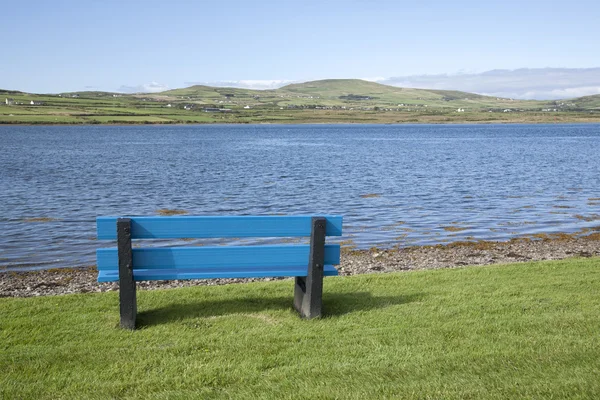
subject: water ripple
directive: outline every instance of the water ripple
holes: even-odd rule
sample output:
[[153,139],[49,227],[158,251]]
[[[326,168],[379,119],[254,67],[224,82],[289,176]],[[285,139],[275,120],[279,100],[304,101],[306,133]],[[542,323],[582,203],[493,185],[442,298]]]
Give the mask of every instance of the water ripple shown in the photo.
[[[95,217],[99,215],[155,215],[158,209],[181,209],[196,215],[231,214],[341,214],[345,217],[343,243],[361,248],[443,243],[458,240],[504,240],[515,236],[574,231],[600,226],[600,124],[572,125],[386,125],[201,126],[127,127],[95,126],[0,126],[0,270],[80,266],[95,264],[95,249],[103,244],[95,240]],[[158,241],[152,245],[204,245],[224,242],[218,241]],[[271,243],[281,239],[244,239],[238,243]]]

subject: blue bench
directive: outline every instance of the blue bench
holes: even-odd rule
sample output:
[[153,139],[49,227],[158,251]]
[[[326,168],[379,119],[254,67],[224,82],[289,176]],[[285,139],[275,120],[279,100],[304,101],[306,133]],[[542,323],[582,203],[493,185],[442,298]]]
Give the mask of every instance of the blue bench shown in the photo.
[[[213,216],[174,216],[170,217],[97,217],[97,235],[99,240],[117,240],[117,248],[102,248],[97,250],[98,282],[119,282],[120,292],[120,326],[126,329],[135,329],[137,309],[136,281],[233,278],[295,277],[294,306],[303,318],[321,317],[323,276],[334,276],[339,273],[334,266],[340,263],[340,246],[336,244],[325,244],[325,236],[342,236],[342,216]],[[132,239],[230,238],[244,238],[248,237],[310,237],[310,245],[223,246],[209,247],[164,247],[132,248]]]

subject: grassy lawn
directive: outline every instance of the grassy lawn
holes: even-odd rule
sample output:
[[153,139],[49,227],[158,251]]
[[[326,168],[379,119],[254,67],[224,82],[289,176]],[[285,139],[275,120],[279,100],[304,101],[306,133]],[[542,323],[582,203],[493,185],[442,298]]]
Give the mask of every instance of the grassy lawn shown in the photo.
[[469,399],[600,398],[600,258],[486,267],[333,278],[325,279],[324,308],[327,316],[319,320],[301,321],[291,309],[292,281],[285,281],[138,292],[140,329],[132,333],[118,329],[118,296],[117,292],[23,299],[0,298],[0,398],[241,398],[372,399],[376,398]]

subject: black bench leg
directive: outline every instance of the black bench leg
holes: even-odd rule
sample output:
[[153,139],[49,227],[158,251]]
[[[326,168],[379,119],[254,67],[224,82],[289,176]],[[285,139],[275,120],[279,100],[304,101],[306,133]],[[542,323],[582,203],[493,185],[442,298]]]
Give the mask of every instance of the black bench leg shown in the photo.
[[129,218],[118,218],[117,223],[118,259],[119,269],[119,288],[120,310],[120,326],[125,329],[135,330],[137,308],[136,295],[136,284],[133,278],[133,266],[131,236],[131,222]]
[[306,277],[295,277],[294,302],[294,307],[300,314],[302,318],[309,319],[321,317],[322,307],[323,277],[325,248],[325,234],[326,218],[313,217],[312,222],[308,268],[308,272]]

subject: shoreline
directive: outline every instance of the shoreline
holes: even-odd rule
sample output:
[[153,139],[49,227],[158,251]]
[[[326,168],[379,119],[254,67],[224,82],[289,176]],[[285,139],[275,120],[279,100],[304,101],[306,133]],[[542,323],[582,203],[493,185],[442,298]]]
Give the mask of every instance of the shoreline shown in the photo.
[[445,121],[406,121],[398,122],[376,121],[364,122],[366,121],[333,121],[329,122],[313,121],[275,121],[271,122],[267,121],[261,122],[221,122],[217,121],[213,122],[143,122],[117,123],[87,123],[83,122],[63,123],[42,122],[38,123],[0,122],[0,126],[108,126],[120,127],[133,126],[186,126],[201,125],[205,126],[220,125],[231,125],[235,126],[242,125],[496,125],[545,125],[590,124],[600,124],[600,117],[592,120],[583,120],[577,119],[554,121],[553,120],[535,121],[498,120],[492,121],[485,120]]
[[[548,260],[557,260],[576,257],[600,257],[600,232],[584,236],[575,237],[568,235],[548,235],[541,239],[530,239],[518,238],[503,242],[480,241],[476,242],[458,242],[428,246],[413,246],[404,248],[359,250],[343,248],[341,263],[337,268],[342,276],[371,273],[380,273],[502,264]],[[46,270],[26,271],[0,271],[0,297],[33,297],[59,295],[77,293],[94,293],[118,290],[118,283],[100,283],[96,282],[97,272],[95,266],[74,268],[58,268]],[[274,280],[282,278],[252,278],[248,279],[225,279],[170,281],[148,281],[138,282],[137,287],[141,290],[163,289],[190,286],[206,285],[210,286],[264,280]]]

